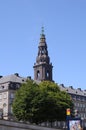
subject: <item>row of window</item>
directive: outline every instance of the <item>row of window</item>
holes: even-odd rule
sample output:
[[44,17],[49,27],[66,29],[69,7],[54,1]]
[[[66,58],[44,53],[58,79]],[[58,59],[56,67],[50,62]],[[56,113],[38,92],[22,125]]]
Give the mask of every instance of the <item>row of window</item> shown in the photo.
[[[10,89],[14,89],[14,90],[19,88],[20,86],[20,84],[12,83],[8,85],[8,87],[3,85],[1,87],[0,85],[0,90],[1,90],[5,89],[9,87],[9,90]],[[24,82],[24,79],[21,80]]]
[[81,113],[77,115],[82,118],[83,116],[83,119],[86,119],[86,113]]
[[86,104],[84,103],[75,103],[73,104],[77,107],[81,107],[85,108],[86,106]]
[[77,107],[78,111],[82,112],[86,112],[86,108],[78,108]]
[[[7,93],[2,93],[4,94],[0,94],[0,100],[7,98]],[[10,93],[10,98],[14,99],[12,98],[14,98],[14,93]]]
[[75,100],[86,101],[86,96],[82,96],[84,97],[80,96],[75,95],[77,96],[73,95],[70,95],[73,97],[71,98]]
[[[40,78],[40,71],[38,69],[37,74],[37,78]],[[46,75],[48,79],[49,77],[49,70],[47,70]]]
[[[11,89],[15,90],[19,88],[20,86],[20,84],[12,83],[10,84],[9,85],[9,89]],[[22,81],[24,81],[23,79]]]

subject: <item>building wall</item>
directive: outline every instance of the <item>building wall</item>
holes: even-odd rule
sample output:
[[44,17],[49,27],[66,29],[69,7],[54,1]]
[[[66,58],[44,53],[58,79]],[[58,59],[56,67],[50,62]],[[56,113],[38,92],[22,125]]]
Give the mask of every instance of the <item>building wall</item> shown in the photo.
[[[25,82],[25,78],[24,80],[23,78],[16,75],[11,75],[10,77],[9,75],[10,79],[9,77],[10,81],[9,79],[7,82],[8,76],[6,78],[2,77],[2,80],[0,82],[0,117],[3,116],[3,119],[8,119],[10,120],[14,118],[12,115],[12,103],[15,97],[15,93],[18,88],[19,88],[21,83]],[[66,91],[69,95],[71,95],[72,98],[74,103],[75,110],[79,111],[78,112],[78,117],[82,118],[85,122],[86,120],[86,91],[84,90],[79,89],[81,88],[77,89],[74,89],[71,85],[70,87],[66,87],[62,84],[61,86],[60,84],[60,88],[62,91]]]
[[66,87],[62,84],[61,83],[60,88],[62,91],[66,91],[71,97],[73,101],[74,105],[74,109],[76,112],[75,111],[75,116],[81,118],[81,119],[83,123],[84,127],[86,127],[86,90],[81,90],[81,88],[74,89],[72,86]]
[[4,119],[10,119],[10,120],[14,118],[12,115],[12,103],[14,99],[16,90],[20,87],[21,83],[24,83],[25,82],[27,78],[20,77],[17,73],[12,75],[1,77],[0,80],[0,119],[2,117]]
[[17,122],[8,121],[4,120],[0,120],[0,130],[59,130],[61,129],[48,128],[34,125],[26,124],[21,123]]

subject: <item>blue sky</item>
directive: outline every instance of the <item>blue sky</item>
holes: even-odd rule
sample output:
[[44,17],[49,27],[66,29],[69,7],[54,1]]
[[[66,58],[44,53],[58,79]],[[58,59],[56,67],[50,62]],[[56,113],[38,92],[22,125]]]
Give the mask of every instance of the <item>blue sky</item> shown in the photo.
[[26,77],[27,76],[31,76],[33,79],[34,75],[33,66],[36,59],[38,49],[39,39],[40,39],[41,27],[44,26],[45,30],[46,39],[48,46],[48,48],[50,59],[53,65],[53,77],[54,81],[60,84],[62,84],[62,83],[66,86],[72,86],[75,88],[79,88],[86,89],[86,0],[1,0],[0,3],[0,75],[6,76],[11,74],[18,73],[22,76]]

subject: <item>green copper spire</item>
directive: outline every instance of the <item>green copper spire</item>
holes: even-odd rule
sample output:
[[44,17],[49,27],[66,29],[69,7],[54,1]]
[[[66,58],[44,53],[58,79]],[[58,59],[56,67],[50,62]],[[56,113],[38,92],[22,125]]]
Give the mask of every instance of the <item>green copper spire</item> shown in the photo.
[[41,38],[44,38],[45,40],[44,28],[42,25],[41,32]]
[[44,27],[42,25],[42,33],[40,34],[44,34]]

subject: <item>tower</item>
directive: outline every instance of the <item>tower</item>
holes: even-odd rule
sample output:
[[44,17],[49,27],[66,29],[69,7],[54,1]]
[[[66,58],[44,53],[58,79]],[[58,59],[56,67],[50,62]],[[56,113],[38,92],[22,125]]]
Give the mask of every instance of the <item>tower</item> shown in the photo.
[[52,69],[53,67],[51,62],[50,64],[50,57],[48,56],[48,52],[47,47],[46,40],[44,32],[44,28],[42,26],[42,33],[41,31],[40,41],[38,47],[38,54],[36,58],[36,64],[35,62],[33,67],[34,69],[34,80],[43,81],[43,80],[47,80],[52,81]]

